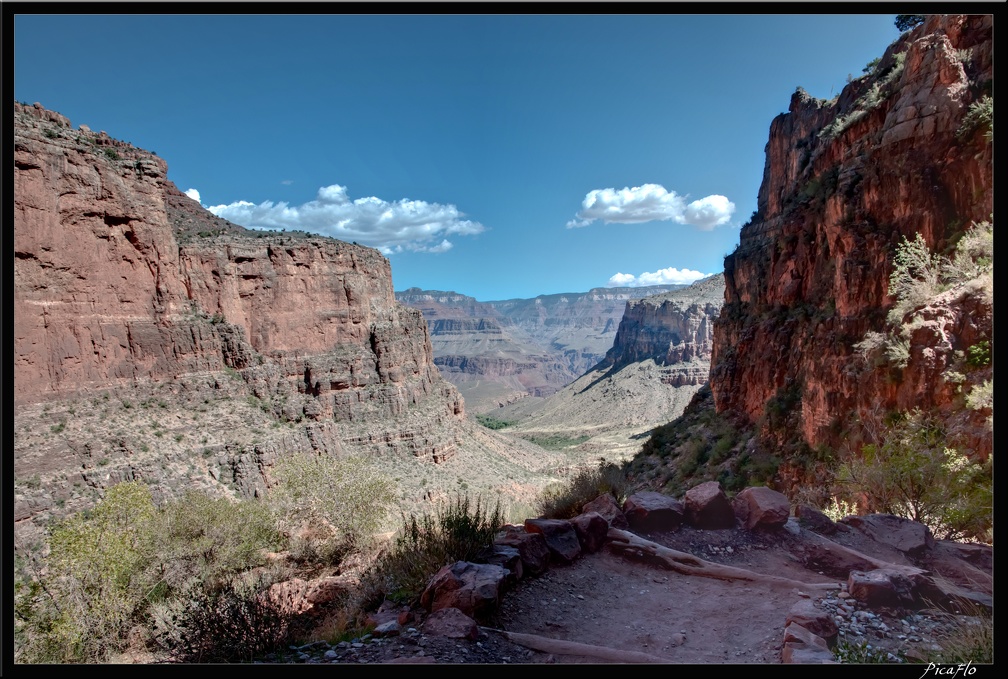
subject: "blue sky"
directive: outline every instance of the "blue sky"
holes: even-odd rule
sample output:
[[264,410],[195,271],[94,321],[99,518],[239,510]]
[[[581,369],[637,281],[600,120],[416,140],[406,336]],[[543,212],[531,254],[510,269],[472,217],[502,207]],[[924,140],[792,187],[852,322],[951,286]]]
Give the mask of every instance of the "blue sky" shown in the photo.
[[168,178],[219,214],[245,226],[309,230],[379,248],[390,258],[396,291],[415,287],[459,291],[484,301],[655,282],[684,282],[723,270],[723,258],[737,246],[739,229],[755,210],[770,122],[786,109],[797,86],[822,99],[835,95],[898,36],[891,14],[658,14],[450,15],[236,14],[181,15],[14,15],[14,97],[61,112],[75,127],[83,124],[157,153],[168,162]]

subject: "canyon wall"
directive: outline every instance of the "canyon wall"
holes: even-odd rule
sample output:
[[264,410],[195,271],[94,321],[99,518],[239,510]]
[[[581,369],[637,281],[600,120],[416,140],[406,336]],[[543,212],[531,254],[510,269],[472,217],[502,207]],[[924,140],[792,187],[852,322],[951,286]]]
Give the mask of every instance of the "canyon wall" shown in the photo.
[[482,302],[457,292],[411,289],[395,293],[398,300],[423,312],[429,323],[435,362],[445,377],[459,388],[471,411],[482,413],[527,397],[547,397],[568,384],[603,360],[613,341],[627,302],[674,289],[682,286],[651,286],[640,288],[595,288],[586,293],[542,295],[535,298]]
[[652,358],[658,366],[678,367],[682,373],[680,384],[706,384],[713,343],[713,327],[724,300],[724,276],[719,274],[696,282],[687,288],[628,302],[613,343],[601,365],[618,367]]
[[765,432],[777,437],[797,436],[810,447],[858,444],[891,413],[915,408],[943,414],[952,425],[953,434],[980,458],[990,454],[993,433],[984,411],[964,408],[963,395],[973,386],[991,377],[990,368],[967,371],[962,357],[980,342],[992,342],[992,289],[968,285],[951,291],[915,318],[907,363],[902,367],[865,361],[855,347],[869,331],[882,332],[894,300],[888,287],[897,245],[920,234],[931,251],[947,256],[970,224],[993,218],[992,144],[983,125],[973,127],[966,116],[992,89],[992,16],[933,16],[894,42],[866,76],[851,81],[834,101],[817,100],[798,88],[787,111],[772,121],[757,212],[742,229],[738,249],[725,258],[725,303],[715,324],[710,388],[718,411],[737,414],[749,422],[765,425],[770,409],[791,409],[798,432]]
[[[455,446],[454,428],[464,417],[464,403],[456,389],[442,379],[434,363],[428,328],[421,312],[395,302],[389,261],[376,250],[307,234],[249,231],[211,215],[169,182],[164,159],[83,126],[75,130],[66,118],[39,105],[14,104],[14,395],[16,414],[31,406],[146,385],[181,381],[219,390],[225,372],[240,376],[239,392],[271,405],[277,422],[306,427],[259,448],[284,452],[287,448],[393,450],[438,462],[452,456]],[[260,478],[242,491],[264,483],[261,459],[251,465]]]

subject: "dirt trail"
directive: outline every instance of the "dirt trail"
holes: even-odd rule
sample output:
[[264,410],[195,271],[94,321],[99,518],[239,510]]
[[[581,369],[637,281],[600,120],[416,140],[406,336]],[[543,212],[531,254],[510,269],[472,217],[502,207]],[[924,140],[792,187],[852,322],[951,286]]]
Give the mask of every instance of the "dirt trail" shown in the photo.
[[[605,550],[584,556],[569,566],[555,566],[539,577],[526,579],[503,597],[497,620],[501,629],[657,656],[673,663],[779,663],[786,616],[795,602],[817,594],[792,585],[763,582],[730,581],[678,573]],[[837,581],[801,567],[785,548],[765,546],[760,542],[730,545],[737,531],[718,531],[713,534],[726,543],[715,553],[705,554],[703,558],[803,582],[839,585]],[[556,662],[606,662],[598,657],[554,654]],[[670,535],[651,535],[668,544]]]

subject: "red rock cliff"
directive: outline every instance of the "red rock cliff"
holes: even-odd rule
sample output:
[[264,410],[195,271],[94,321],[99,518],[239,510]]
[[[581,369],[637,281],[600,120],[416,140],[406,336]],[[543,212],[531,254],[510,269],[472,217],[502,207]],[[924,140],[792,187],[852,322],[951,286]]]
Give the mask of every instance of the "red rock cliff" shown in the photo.
[[[992,91],[992,16],[934,16],[890,45],[871,74],[851,82],[834,102],[815,100],[799,89],[792,98],[789,111],[772,121],[757,212],[741,231],[739,248],[725,259],[725,304],[715,325],[711,386],[718,412],[734,412],[752,423],[761,423],[771,408],[792,408],[797,414],[798,437],[810,446],[840,446],[863,435],[859,423],[877,422],[884,412],[918,407],[948,415],[963,408],[958,386],[947,372],[970,346],[992,338],[992,295],[957,293],[933,311],[931,320],[913,334],[908,365],[900,371],[859,362],[854,346],[870,331],[881,331],[893,302],[887,285],[897,244],[920,233],[932,251],[946,253],[970,223],[990,219],[993,211],[992,146],[981,133],[958,134],[971,104]],[[992,433],[985,429],[983,413],[973,412],[957,425],[972,449],[982,455],[990,453]]]
[[[395,302],[389,262],[375,250],[325,238],[247,231],[218,219],[181,194],[166,177],[166,162],[150,153],[84,128],[75,131],[65,117],[36,106],[15,105],[14,391],[16,404],[69,396],[81,392],[232,368],[239,369],[254,392],[288,396],[288,419],[372,421],[378,428],[414,405],[437,403],[435,419],[449,424],[462,418],[463,404],[456,390],[442,380],[434,365],[428,329],[421,313]],[[432,443],[415,432],[407,436],[415,454],[442,459],[451,454],[450,444]],[[399,434],[369,434],[386,440]]]

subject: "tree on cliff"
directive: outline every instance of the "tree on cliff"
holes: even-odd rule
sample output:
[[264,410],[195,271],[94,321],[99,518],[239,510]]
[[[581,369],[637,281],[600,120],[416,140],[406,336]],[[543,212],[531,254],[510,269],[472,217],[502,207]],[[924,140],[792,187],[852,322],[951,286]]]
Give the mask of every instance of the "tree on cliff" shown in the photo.
[[894,23],[897,29],[902,33],[923,23],[926,19],[925,15],[901,14],[896,16]]

